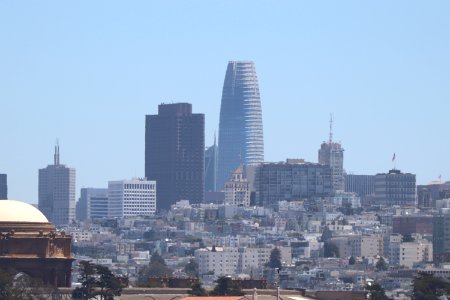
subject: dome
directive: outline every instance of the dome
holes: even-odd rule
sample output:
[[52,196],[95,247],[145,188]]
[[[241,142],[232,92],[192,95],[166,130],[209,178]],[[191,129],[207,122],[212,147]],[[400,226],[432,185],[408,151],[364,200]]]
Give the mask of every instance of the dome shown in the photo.
[[49,223],[48,219],[44,215],[43,213],[33,206],[27,203],[19,201],[13,200],[0,200],[0,222],[6,222],[29,223]]

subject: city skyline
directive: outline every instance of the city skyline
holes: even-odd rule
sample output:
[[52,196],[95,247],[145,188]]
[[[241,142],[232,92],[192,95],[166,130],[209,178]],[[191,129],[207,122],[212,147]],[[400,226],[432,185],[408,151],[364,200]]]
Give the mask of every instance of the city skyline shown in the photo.
[[[178,2],[171,4],[144,4],[126,7],[112,2],[106,8],[100,4],[82,2],[66,6],[29,4],[25,8],[17,3],[2,4],[0,12],[0,34],[4,40],[4,47],[0,48],[1,78],[0,98],[3,114],[0,125],[4,130],[3,145],[0,149],[0,173],[8,174],[8,198],[37,203],[37,170],[51,158],[49,154],[55,138],[60,138],[64,149],[64,162],[77,170],[77,199],[80,187],[100,187],[110,180],[144,176],[143,115],[154,113],[160,102],[191,102],[206,118],[206,145],[212,145],[214,132],[218,130],[220,99],[223,81],[223,65],[230,60],[251,59],[257,64],[264,117],[265,161],[283,161],[287,158],[304,158],[308,161],[316,162],[317,148],[327,135],[329,113],[334,115],[335,139],[345,146],[345,170],[349,173],[369,175],[386,172],[392,168],[391,156],[396,153],[397,168],[417,175],[417,184],[425,184],[442,176],[443,181],[450,180],[450,142],[443,138],[450,127],[447,115],[450,110],[448,81],[450,65],[448,36],[446,30],[450,25],[446,13],[450,5],[442,0],[427,5],[416,1],[392,3],[328,3],[323,5],[289,3],[285,6],[241,4],[209,6],[206,1],[191,5]],[[128,136],[128,142],[122,145],[115,142],[116,136]],[[230,14],[237,22],[229,22]],[[171,11],[185,11],[183,15]]]

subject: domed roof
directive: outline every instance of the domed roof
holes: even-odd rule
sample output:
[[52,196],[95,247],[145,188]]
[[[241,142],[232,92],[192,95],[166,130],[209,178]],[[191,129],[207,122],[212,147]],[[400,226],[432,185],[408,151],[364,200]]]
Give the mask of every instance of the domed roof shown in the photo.
[[0,222],[4,222],[33,223],[49,223],[48,219],[44,215],[43,213],[33,206],[27,203],[19,201],[13,200],[0,200]]

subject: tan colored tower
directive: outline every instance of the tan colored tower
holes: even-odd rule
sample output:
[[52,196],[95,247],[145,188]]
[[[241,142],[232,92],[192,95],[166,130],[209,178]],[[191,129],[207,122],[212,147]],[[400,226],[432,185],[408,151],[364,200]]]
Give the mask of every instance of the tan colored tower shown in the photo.
[[239,166],[232,174],[231,179],[225,183],[224,189],[225,195],[225,204],[240,206],[247,207],[250,205],[250,196],[249,183],[247,179],[243,175],[243,167]]

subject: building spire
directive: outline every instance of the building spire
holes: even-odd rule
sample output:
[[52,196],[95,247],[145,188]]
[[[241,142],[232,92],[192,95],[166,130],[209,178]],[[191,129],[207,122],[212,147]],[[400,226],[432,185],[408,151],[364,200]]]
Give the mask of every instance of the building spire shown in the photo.
[[331,144],[333,140],[333,127],[332,129],[333,121],[333,116],[334,115],[330,114],[330,122],[329,120],[330,124],[329,139],[329,144]]
[[59,139],[56,140],[56,141],[54,157],[54,165],[58,166],[60,163],[59,146]]

